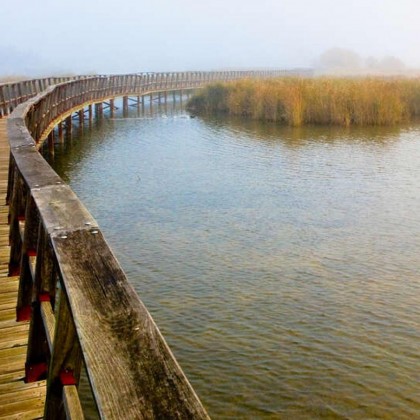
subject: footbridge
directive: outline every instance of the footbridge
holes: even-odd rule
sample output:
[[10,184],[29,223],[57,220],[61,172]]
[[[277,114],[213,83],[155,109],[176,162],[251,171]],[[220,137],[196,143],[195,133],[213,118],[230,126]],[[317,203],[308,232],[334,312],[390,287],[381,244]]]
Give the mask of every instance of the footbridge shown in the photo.
[[122,96],[124,112],[132,102],[141,107],[145,100],[166,100],[168,95],[195,90],[217,81],[223,82],[240,78],[263,78],[290,75],[286,70],[273,71],[153,73],[40,79],[0,85],[0,193],[2,198],[0,209],[0,418],[63,418],[80,419],[84,417],[78,391],[81,374],[85,371],[99,417],[109,419],[191,419],[207,419],[208,415],[147,310],[131,286],[95,220],[75,194],[52,169],[38,151],[45,139],[52,150],[56,141],[64,141],[71,136],[73,123],[83,128],[84,122],[114,112],[114,99]]

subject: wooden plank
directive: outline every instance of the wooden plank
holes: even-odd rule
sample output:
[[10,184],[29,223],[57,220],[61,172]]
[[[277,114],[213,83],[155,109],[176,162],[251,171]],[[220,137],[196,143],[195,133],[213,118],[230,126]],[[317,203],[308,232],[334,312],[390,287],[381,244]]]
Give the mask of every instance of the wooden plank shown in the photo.
[[66,415],[67,420],[83,420],[84,416],[78,393],[76,386],[63,386],[63,396],[64,408]]
[[18,286],[19,284],[19,279],[16,277],[6,277],[4,278],[0,278],[0,290],[5,293],[15,293],[17,297]]
[[12,291],[5,291],[0,293],[0,302],[11,300],[13,300],[16,305],[16,300],[17,294],[15,290]]
[[15,383],[19,384],[19,387],[13,387],[9,385],[6,393],[0,393],[0,407],[12,403],[16,403],[30,399],[35,398],[45,398],[46,390],[45,381],[36,382],[29,384],[27,384],[22,381]]
[[4,348],[0,349],[1,356],[0,357],[0,365],[2,366],[6,366],[10,365],[16,361],[26,360],[26,352],[25,347],[27,346],[13,346],[15,347]]
[[26,355],[21,355],[18,357],[16,357],[5,360],[5,363],[0,364],[0,375],[8,374],[13,372],[20,371],[25,365]]
[[97,227],[97,222],[83,205],[68,185],[56,185],[42,188],[32,191],[33,197],[39,210],[44,228],[50,233],[55,232],[80,229],[87,229],[93,227]]
[[19,114],[23,114],[29,107],[26,105],[21,105],[12,116],[7,119],[7,135],[9,144],[12,149],[18,147],[25,147],[34,146],[34,141],[27,130],[24,118],[21,118]]
[[24,401],[14,402],[0,406],[0,419],[30,419],[39,418],[43,416],[44,404],[44,396],[41,397],[31,398]]
[[2,329],[0,340],[0,349],[8,348],[16,346],[24,345],[27,343],[29,327],[29,323],[25,323],[22,325],[18,324],[15,326]]
[[28,333],[26,332],[24,333],[17,334],[13,337],[9,337],[9,339],[5,339],[1,341],[0,346],[0,348],[10,348],[16,346],[21,346],[25,345],[26,347],[28,340]]
[[[14,309],[6,309],[8,310],[4,310],[0,311],[0,323],[12,321],[16,322],[16,310]],[[1,342],[1,338],[0,336],[0,340]]]
[[41,316],[43,321],[49,348],[51,353],[53,349],[55,326],[55,317],[50,302],[41,302],[41,306],[40,308],[41,312]]
[[22,380],[19,381],[16,381],[5,384],[0,384],[0,395],[2,396],[8,394],[14,393],[18,393],[21,390],[25,390],[35,388],[45,387],[46,385],[46,380],[30,383],[26,383]]
[[0,299],[0,311],[5,310],[12,309],[16,309],[16,298],[12,298],[14,299]]
[[61,179],[41,156],[35,147],[27,146],[23,147],[19,147],[12,149],[12,154],[26,185],[28,185],[30,189],[39,188],[48,185],[59,185],[64,183]]
[[16,312],[14,311],[12,311],[12,318],[10,319],[1,319],[0,322],[0,330],[2,330],[5,328],[9,327],[13,327],[17,325],[21,325],[28,324],[29,326],[29,322],[27,321],[23,321],[18,323],[16,320]]
[[17,382],[23,382],[25,375],[25,371],[23,367],[22,368],[22,369],[12,372],[5,374],[0,375],[0,384],[8,385]]

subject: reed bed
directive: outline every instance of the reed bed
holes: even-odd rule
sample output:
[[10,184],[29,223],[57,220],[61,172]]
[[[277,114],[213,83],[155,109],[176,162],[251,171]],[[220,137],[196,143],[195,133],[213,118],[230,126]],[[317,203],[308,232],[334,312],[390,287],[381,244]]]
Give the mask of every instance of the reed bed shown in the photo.
[[420,116],[420,78],[381,78],[377,77],[355,78],[331,78],[324,77],[310,78],[286,77],[284,78],[259,80],[247,79],[210,85],[194,96],[188,103],[188,109],[199,114],[211,114],[220,113],[247,117],[252,119],[277,122],[293,126],[299,126],[307,124],[340,125],[344,126],[357,125],[392,125],[410,121]]

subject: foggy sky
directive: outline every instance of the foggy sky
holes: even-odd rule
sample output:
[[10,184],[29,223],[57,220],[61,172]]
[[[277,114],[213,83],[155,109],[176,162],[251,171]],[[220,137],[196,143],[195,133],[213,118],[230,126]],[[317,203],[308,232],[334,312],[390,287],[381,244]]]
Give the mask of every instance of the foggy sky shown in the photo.
[[[420,15],[420,0],[183,0],[13,0],[0,4],[0,50],[30,57],[32,64],[45,71],[116,73],[152,71],[271,67],[276,68],[311,67],[319,55],[329,48],[336,47],[351,49],[363,56],[398,56],[409,66],[420,67],[420,25],[417,21]],[[23,64],[24,58],[18,58],[19,63]]]

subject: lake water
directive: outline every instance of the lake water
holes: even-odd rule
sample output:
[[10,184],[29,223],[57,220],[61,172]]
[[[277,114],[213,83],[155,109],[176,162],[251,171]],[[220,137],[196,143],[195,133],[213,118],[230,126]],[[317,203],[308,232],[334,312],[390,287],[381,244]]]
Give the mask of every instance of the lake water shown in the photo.
[[366,419],[420,419],[420,127],[349,129],[311,127],[296,129],[240,120],[191,118],[182,110],[169,106],[109,119],[56,148],[53,166],[75,191],[96,218],[138,294],[148,308],[211,417],[215,419],[305,419],[309,418]]

